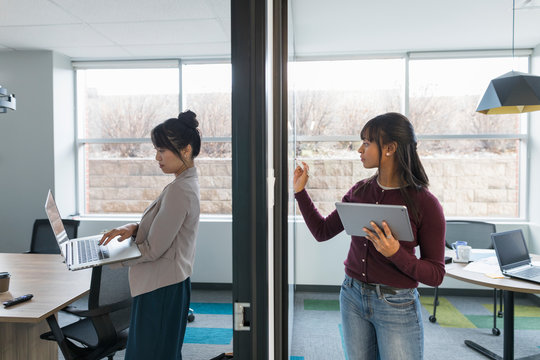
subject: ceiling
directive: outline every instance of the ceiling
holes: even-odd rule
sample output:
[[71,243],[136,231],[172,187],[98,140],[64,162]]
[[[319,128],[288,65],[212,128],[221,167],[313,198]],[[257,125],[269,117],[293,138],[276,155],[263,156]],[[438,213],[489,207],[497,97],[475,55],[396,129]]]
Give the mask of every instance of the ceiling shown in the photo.
[[[0,52],[19,50],[52,50],[77,60],[150,59],[163,58],[230,58],[230,0],[0,0]],[[381,0],[377,1],[353,0],[289,0],[289,28],[292,48],[296,57],[360,55],[368,54],[401,53],[410,51],[479,50],[510,49],[512,45],[512,0],[455,0],[451,1],[429,0]],[[515,23],[515,48],[534,48],[540,44],[540,0],[516,0]]]

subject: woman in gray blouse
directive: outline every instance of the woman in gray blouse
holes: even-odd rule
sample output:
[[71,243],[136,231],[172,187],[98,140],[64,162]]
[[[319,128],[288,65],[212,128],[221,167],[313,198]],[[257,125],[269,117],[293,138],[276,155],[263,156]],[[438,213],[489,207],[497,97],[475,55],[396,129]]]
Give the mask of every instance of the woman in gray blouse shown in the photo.
[[129,333],[125,360],[138,359],[181,359],[181,349],[186,328],[191,289],[190,276],[192,271],[195,249],[195,241],[199,223],[200,207],[199,185],[194,160],[199,153],[201,144],[201,138],[195,113],[188,111],[182,113],[176,118],[169,119],[154,128],[150,134],[156,151],[156,158],[162,171],[167,174],[175,174],[175,179],[167,185],[159,196],[145,211],[139,224],[131,223],[105,233],[100,244],[106,244],[117,236],[119,242],[132,237],[143,255],[139,258],[123,262],[122,266],[130,266],[129,281],[133,300]]

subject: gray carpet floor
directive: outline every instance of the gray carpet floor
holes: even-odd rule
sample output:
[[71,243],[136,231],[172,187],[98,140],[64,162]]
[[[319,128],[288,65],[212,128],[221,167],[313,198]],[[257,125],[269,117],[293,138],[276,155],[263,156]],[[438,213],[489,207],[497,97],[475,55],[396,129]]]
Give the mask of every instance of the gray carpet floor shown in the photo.
[[[339,327],[341,321],[339,311],[327,311],[305,310],[304,303],[305,299],[339,300],[339,294],[332,293],[296,292],[295,300],[294,327],[291,354],[305,360],[340,360],[345,359]],[[464,340],[471,340],[501,356],[503,352],[503,335],[497,336],[492,335],[491,328],[457,328],[443,327],[436,323],[430,323],[428,319],[433,307],[423,307],[422,311],[424,327],[424,360],[455,359],[488,359],[483,355],[475,352],[464,344]],[[515,330],[515,359],[538,354],[537,359],[540,359],[540,330]],[[471,314],[482,315],[492,319],[492,308],[487,308],[483,305],[492,303],[492,297],[467,297],[445,296],[452,304],[456,308],[464,314]],[[515,305],[527,305],[534,306],[535,304],[529,300],[516,298]],[[500,329],[502,334],[502,319]]]
[[[336,308],[328,309],[311,309],[305,305],[306,301],[331,300],[327,303],[335,303],[339,297],[338,293],[318,292],[296,292],[294,302],[294,316],[292,340],[290,347],[291,360],[340,360],[345,359],[339,327],[341,321],[339,312]],[[451,359],[474,360],[487,358],[464,345],[464,339],[472,340],[501,356],[503,348],[503,335],[497,336],[492,335],[491,328],[460,328],[444,327],[436,323],[429,323],[428,318],[432,309],[422,309],[425,337],[425,360]],[[515,353],[516,359],[537,354],[540,360],[540,330],[519,330],[515,331]],[[491,304],[491,297],[470,297],[444,296],[455,308],[464,314],[491,316],[491,310],[483,304]],[[232,352],[232,340],[230,344],[218,345],[187,343],[183,345],[183,360],[207,360],[223,352]],[[196,314],[194,322],[187,326],[202,328],[232,328],[232,315]],[[230,291],[193,290],[191,303],[231,303],[232,299]],[[516,298],[515,305],[535,305],[531,300]],[[118,352],[113,359],[124,360],[124,352]],[[62,317],[62,322],[71,320]],[[501,321],[499,330],[503,330]],[[58,359],[63,360],[61,353]]]

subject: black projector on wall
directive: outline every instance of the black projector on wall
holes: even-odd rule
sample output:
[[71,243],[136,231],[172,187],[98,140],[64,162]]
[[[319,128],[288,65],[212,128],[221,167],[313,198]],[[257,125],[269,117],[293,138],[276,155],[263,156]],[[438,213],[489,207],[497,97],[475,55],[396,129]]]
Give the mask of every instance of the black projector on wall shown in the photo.
[[4,113],[7,112],[7,109],[16,110],[16,99],[14,94],[9,94],[7,90],[1,86],[0,87],[0,113]]

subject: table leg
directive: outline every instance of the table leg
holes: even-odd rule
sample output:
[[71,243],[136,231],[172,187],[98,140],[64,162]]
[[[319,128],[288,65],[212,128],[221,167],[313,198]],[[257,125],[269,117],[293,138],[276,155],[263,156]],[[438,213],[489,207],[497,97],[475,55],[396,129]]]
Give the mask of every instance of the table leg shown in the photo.
[[508,360],[514,360],[514,292],[504,290],[504,323],[503,346],[503,359]]

